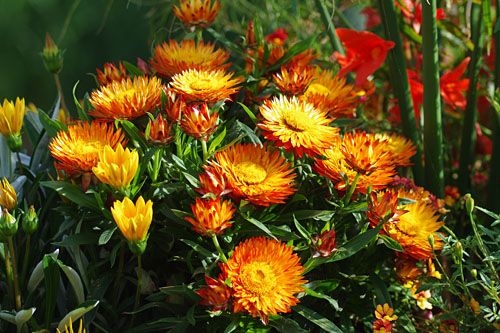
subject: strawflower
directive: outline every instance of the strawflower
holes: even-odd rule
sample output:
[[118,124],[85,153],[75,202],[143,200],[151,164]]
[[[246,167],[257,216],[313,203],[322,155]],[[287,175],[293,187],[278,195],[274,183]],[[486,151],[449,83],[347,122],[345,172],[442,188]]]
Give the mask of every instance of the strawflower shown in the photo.
[[171,125],[169,125],[167,120],[163,119],[162,114],[158,114],[153,122],[150,119],[150,129],[148,137],[148,141],[154,145],[162,146],[163,145],[167,145],[174,139],[174,135],[171,132]]
[[89,100],[95,109],[88,111],[90,115],[109,121],[117,119],[133,120],[143,115],[147,112],[153,113],[156,107],[159,107],[161,103],[161,94],[163,86],[159,78],[155,77],[142,77],[127,78],[120,81],[114,81],[107,85],[101,87],[100,90],[92,92]]
[[92,168],[94,175],[102,182],[116,189],[121,190],[125,189],[132,181],[137,171],[139,163],[139,153],[134,149],[130,150],[119,145],[114,150],[110,145],[106,145],[103,150],[99,152],[99,161],[96,167]]
[[386,133],[376,133],[374,137],[382,143],[386,143],[386,148],[392,155],[392,161],[394,166],[399,167],[404,167],[412,165],[410,161],[411,157],[416,154],[416,148],[414,144],[408,139],[403,136],[394,133],[390,135]]
[[216,196],[216,197],[220,197],[230,192],[230,191],[227,187],[227,180],[224,174],[216,173],[218,172],[211,167],[205,164],[205,170],[204,174],[199,174],[200,188],[197,188],[194,190],[203,195],[209,194],[210,193]]
[[115,81],[120,81],[128,77],[126,68],[120,60],[118,67],[113,63],[104,63],[104,72],[97,68],[97,74],[96,78],[101,86],[106,85]]
[[291,96],[298,96],[303,94],[307,89],[314,77],[315,72],[311,66],[281,66],[281,73],[274,74],[274,79],[278,88],[283,94]]
[[225,277],[230,279],[232,287],[233,305],[234,314],[241,311],[248,313],[254,317],[259,316],[264,325],[268,323],[270,314],[276,315],[280,312],[291,312],[290,306],[296,305],[300,301],[293,295],[305,290],[301,287],[306,282],[301,275],[305,269],[300,265],[298,256],[292,253],[292,247],[281,242],[263,237],[255,237],[247,240],[235,247],[233,254],[226,264],[222,264],[221,268]]
[[17,204],[17,195],[14,189],[6,178],[2,179],[4,180],[0,180],[0,206],[12,212],[15,208]]
[[312,237],[312,244],[315,250],[311,258],[324,257],[329,257],[333,252],[337,250],[336,246],[335,237],[335,231],[333,228],[330,230],[326,230],[321,233],[321,235],[316,235]]
[[232,222],[230,221],[233,216],[235,210],[232,203],[228,201],[222,201],[218,198],[214,199],[202,200],[200,198],[196,198],[196,203],[191,205],[192,213],[193,211],[194,218],[188,217],[184,218],[193,225],[192,231],[193,230],[204,236],[211,237],[214,235],[222,235],[225,229],[230,227]]
[[6,137],[8,145],[12,152],[16,152],[20,151],[22,144],[21,130],[23,126],[23,121],[24,117],[27,112],[27,108],[25,106],[25,102],[24,98],[20,99],[17,96],[15,103],[4,98],[3,105],[0,105],[0,133]]
[[198,139],[202,139],[208,141],[210,134],[214,132],[217,127],[216,123],[218,118],[218,111],[211,114],[207,104],[205,103],[200,106],[202,107],[193,106],[189,107],[187,112],[185,112],[180,124],[184,131],[189,135],[193,137]]
[[207,285],[206,287],[203,287],[195,292],[204,299],[199,302],[199,304],[208,306],[212,306],[211,310],[212,312],[219,311],[224,311],[228,309],[229,302],[231,295],[231,289],[225,282],[224,276],[220,274],[217,280],[205,275],[205,281]]
[[187,25],[193,28],[197,27],[204,28],[209,26],[214,20],[219,10],[221,5],[217,0],[213,1],[209,0],[179,0],[179,5],[173,7],[173,14],[177,17]]

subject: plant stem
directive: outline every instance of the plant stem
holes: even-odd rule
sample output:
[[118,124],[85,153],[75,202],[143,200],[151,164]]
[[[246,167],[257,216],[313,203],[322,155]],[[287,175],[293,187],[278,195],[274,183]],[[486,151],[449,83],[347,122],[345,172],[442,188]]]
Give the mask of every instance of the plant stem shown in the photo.
[[221,259],[222,259],[223,263],[227,263],[227,258],[224,253],[220,246],[216,235],[215,232],[212,236],[213,243],[217,250]]
[[140,294],[142,283],[142,256],[138,254],[137,259],[137,278],[138,278],[137,282],[137,286],[135,298],[134,309],[134,313],[132,314],[131,327],[133,327],[135,318],[135,311],[138,307],[140,299]]
[[19,169],[20,175],[23,175],[23,170],[20,154],[19,152],[16,152],[17,157],[19,166]]
[[201,138],[200,141],[201,141],[203,157],[203,165],[205,162],[208,158],[207,142],[206,142],[204,138]]
[[353,193],[355,189],[360,176],[360,173],[358,172],[355,177],[352,183],[353,184],[349,184],[349,188],[344,200],[344,206],[347,206],[349,203]]
[[16,260],[12,236],[9,236],[8,239],[9,246],[11,257],[12,265],[12,269],[14,281],[14,291],[15,299],[16,311],[20,311],[21,309],[21,298],[19,288],[19,280]]
[[12,275],[10,262],[9,257],[9,253],[8,246],[7,242],[4,242],[3,245],[4,257],[5,261],[6,277],[7,277],[10,300],[13,305],[14,297],[13,299],[14,294],[14,290],[12,280]]
[[444,181],[443,158],[442,140],[441,107],[439,75],[439,59],[437,37],[436,12],[436,0],[431,0],[422,4],[422,24],[423,78],[424,94],[423,98],[424,106],[424,142],[425,166],[425,185],[428,190],[439,198],[444,198]]
[[180,158],[182,158],[182,130],[181,132],[179,123],[177,123],[176,128],[175,139],[176,151],[176,155]]
[[326,27],[329,38],[334,51],[336,51],[342,55],[345,54],[341,43],[337,35],[335,30],[335,26],[329,14],[325,4],[324,0],[316,0],[316,6],[321,16],[323,23]]
[[389,52],[390,75],[394,91],[398,101],[400,116],[404,134],[406,138],[410,139],[416,147],[416,152],[411,160],[413,164],[412,169],[415,183],[423,187],[425,176],[421,157],[422,155],[421,142],[415,119],[414,109],[408,77],[403,48],[394,5],[393,1],[378,0],[379,9],[383,24],[386,39],[394,42],[395,46]]
[[119,261],[118,272],[113,285],[113,307],[116,307],[118,300],[118,294],[119,286],[123,271],[124,263],[124,242],[123,239],[120,243]]
[[68,113],[69,111],[66,105],[63,93],[62,88],[58,74],[54,74],[54,78],[56,83],[56,86],[60,96],[61,100],[61,105],[65,116],[68,121],[69,118]]
[[25,277],[27,269],[29,258],[30,246],[31,240],[31,236],[29,233],[27,236],[26,242],[25,251],[22,269],[21,278],[21,284],[25,283],[24,282]]

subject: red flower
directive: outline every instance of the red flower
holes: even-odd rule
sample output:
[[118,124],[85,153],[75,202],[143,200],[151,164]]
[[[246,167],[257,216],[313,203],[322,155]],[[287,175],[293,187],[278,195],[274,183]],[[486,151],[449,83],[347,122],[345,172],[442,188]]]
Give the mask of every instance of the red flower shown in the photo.
[[203,287],[195,292],[204,299],[198,303],[202,305],[212,306],[211,312],[222,310],[223,311],[227,309],[229,304],[229,300],[231,296],[231,288],[225,284],[224,277],[221,273],[217,280],[205,275],[205,280],[208,287]]
[[276,45],[283,45],[288,36],[288,32],[286,32],[285,28],[280,28],[265,37],[266,41],[267,42]]
[[349,72],[357,71],[356,80],[356,85],[359,86],[365,82],[368,76],[375,72],[381,66],[385,59],[388,50],[394,47],[394,42],[390,41],[386,41],[371,32],[365,31],[358,32],[354,30],[342,28],[338,28],[336,31],[339,38],[346,49],[347,49],[346,56],[342,56],[338,52],[334,52],[341,67],[339,72],[339,76],[343,77]]
[[469,84],[469,79],[464,79],[460,80],[460,78],[464,73],[470,60],[470,57],[468,57],[463,60],[461,64],[453,70],[446,73],[441,77],[440,81],[440,85],[441,95],[446,103],[447,103],[454,109],[458,107],[465,110],[466,103],[466,99],[462,92],[467,91]]
[[321,235],[316,235],[312,237],[312,243],[315,249],[315,251],[312,258],[316,258],[320,256],[323,257],[328,257],[336,250],[335,233],[334,229],[329,231],[325,230]]
[[476,123],[475,125],[477,133],[477,138],[475,150],[477,154],[479,154],[491,156],[492,153],[493,143],[491,139],[482,133],[479,123]]
[[[414,29],[418,34],[420,32],[420,28],[422,24],[422,6],[415,4],[415,0],[402,0],[403,4],[402,6],[399,1],[395,1],[394,4],[401,9],[402,14],[407,18],[409,22],[411,22]],[[446,17],[442,8],[438,8],[436,11],[436,20],[440,20]]]
[[370,7],[366,7],[365,9],[360,12],[366,16],[365,27],[366,29],[370,29],[380,24],[381,23],[381,19],[377,12],[374,8]]

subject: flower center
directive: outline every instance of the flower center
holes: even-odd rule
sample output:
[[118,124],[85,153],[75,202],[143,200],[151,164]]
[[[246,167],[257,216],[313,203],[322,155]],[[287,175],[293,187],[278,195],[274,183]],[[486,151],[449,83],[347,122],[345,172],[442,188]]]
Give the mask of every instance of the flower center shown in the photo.
[[80,140],[80,142],[77,142],[75,146],[77,147],[79,154],[85,155],[90,154],[97,154],[104,149],[105,145],[102,141],[96,140],[89,139],[85,140]]
[[313,122],[307,115],[307,114],[299,110],[290,110],[284,114],[283,119],[286,125],[291,129],[295,131],[300,132],[307,130],[314,126]]
[[192,90],[199,91],[208,90],[213,86],[213,82],[209,78],[205,78],[201,77],[203,78],[197,78],[197,80],[193,81],[190,83],[190,87]]
[[134,89],[128,89],[124,91],[118,93],[116,97],[117,100],[130,100],[134,95],[136,90]]
[[[422,228],[420,224],[419,223],[419,217],[414,215],[412,210],[410,210],[410,211],[406,213],[399,217],[399,222],[396,224],[399,231],[409,236],[416,236]],[[405,209],[404,207],[401,209]]]
[[263,262],[252,262],[245,265],[242,269],[240,277],[243,285],[246,290],[249,291],[258,296],[268,295],[276,286],[277,282],[275,273],[272,267],[269,263]]
[[259,164],[249,161],[245,161],[236,164],[234,168],[236,172],[238,179],[241,181],[251,185],[260,183],[264,181],[267,176],[266,169]]
[[318,83],[312,83],[309,87],[306,93],[306,95],[313,94],[328,95],[330,92],[330,90],[324,86]]

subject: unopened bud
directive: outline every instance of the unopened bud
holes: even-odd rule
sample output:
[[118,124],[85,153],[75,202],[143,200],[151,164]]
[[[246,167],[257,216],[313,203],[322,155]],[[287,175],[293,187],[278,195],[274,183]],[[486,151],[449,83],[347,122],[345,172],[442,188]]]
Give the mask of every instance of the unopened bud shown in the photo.
[[471,271],[471,275],[472,275],[474,279],[477,279],[477,270],[476,269],[472,269]]
[[0,234],[5,237],[10,237],[16,234],[18,227],[18,223],[16,219],[10,214],[6,208],[4,208],[2,212],[2,214],[0,218]]
[[55,43],[48,32],[46,34],[45,46],[41,54],[44,62],[45,67],[48,72],[55,74],[59,73],[62,68],[63,64],[63,58],[64,50],[60,50]]
[[429,245],[430,243],[432,250],[434,247],[434,238],[433,234],[430,234],[428,237]]
[[458,264],[462,260],[463,256],[463,249],[462,245],[460,241],[457,241],[454,246],[454,259],[457,259],[454,261]]
[[29,235],[34,233],[36,231],[38,223],[38,216],[32,204],[24,215],[23,217],[22,224],[22,228],[25,233]]
[[469,193],[465,195],[466,205],[466,209],[468,214],[471,214],[474,208],[474,200]]
[[138,256],[142,254],[145,250],[147,246],[147,242],[148,238],[147,236],[144,240],[132,241],[127,241],[129,248],[133,254]]
[[21,150],[22,146],[22,137],[20,134],[12,133],[6,137],[6,141],[9,148],[12,152],[18,152]]

